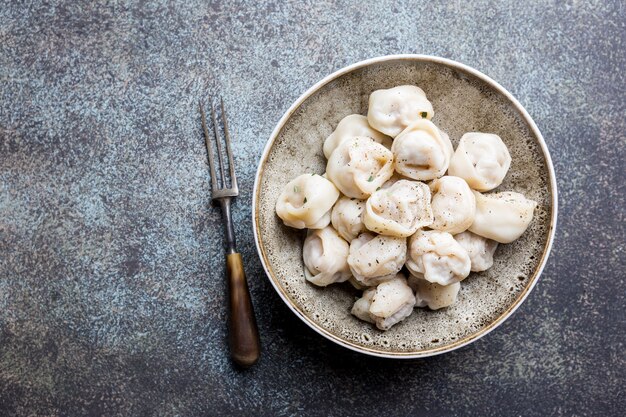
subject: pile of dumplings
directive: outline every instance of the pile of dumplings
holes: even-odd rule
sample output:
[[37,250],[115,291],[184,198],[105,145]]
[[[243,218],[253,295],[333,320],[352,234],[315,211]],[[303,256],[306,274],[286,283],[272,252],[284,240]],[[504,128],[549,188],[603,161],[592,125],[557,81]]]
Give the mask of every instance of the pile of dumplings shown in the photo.
[[415,307],[426,307],[432,310],[448,307],[456,301],[462,281],[472,272],[485,271],[493,265],[493,256],[499,243],[507,244],[520,237],[530,224],[537,203],[516,192],[486,192],[500,186],[509,169],[512,157],[502,139],[497,134],[474,132],[463,134],[455,151],[448,136],[431,121],[435,111],[423,90],[416,86],[405,85],[376,91],[369,96],[368,116],[354,114],[343,118],[322,146],[327,161],[326,173],[322,175],[308,173],[299,176],[288,183],[278,198],[276,212],[286,226],[308,230],[303,249],[304,272],[308,282],[321,287],[347,281],[363,292],[352,308],[352,314],[362,320],[373,323],[381,330],[387,330],[410,315]]

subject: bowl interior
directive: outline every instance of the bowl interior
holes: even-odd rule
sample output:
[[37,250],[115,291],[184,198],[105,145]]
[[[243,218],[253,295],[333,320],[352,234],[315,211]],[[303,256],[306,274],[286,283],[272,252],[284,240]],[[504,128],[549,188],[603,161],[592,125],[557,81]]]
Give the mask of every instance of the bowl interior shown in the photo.
[[[355,69],[332,80],[307,97],[292,113],[279,130],[260,165],[255,199],[255,228],[262,259],[276,288],[303,319],[326,336],[346,346],[368,353],[390,356],[423,356],[451,349],[474,339],[501,321],[524,297],[536,279],[549,242],[552,213],[552,194],[548,164],[537,137],[520,112],[509,99],[492,85],[464,69],[425,59],[398,59],[375,63]],[[496,191],[510,190],[520,192],[539,203],[534,219],[525,234],[515,242],[498,247],[493,268],[483,273],[473,273],[463,281],[457,303],[450,307],[435,312],[417,308],[410,317],[384,333],[352,316],[350,310],[359,293],[347,283],[320,289],[308,283],[303,274],[302,248],[305,232],[284,226],[275,213],[275,203],[285,183],[301,173],[324,173],[326,161],[322,152],[322,143],[343,117],[352,113],[366,114],[369,96],[372,91],[403,84],[417,85],[425,91],[435,110],[434,123],[448,133],[455,147],[463,133],[470,131],[492,132],[500,135],[511,153],[512,163],[505,181]]]

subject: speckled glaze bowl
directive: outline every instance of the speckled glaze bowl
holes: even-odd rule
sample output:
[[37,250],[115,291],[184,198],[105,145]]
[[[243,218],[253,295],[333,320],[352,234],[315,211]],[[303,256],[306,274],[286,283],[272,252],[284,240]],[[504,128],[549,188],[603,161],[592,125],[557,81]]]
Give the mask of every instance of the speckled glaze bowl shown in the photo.
[[[291,310],[315,331],[344,347],[367,354],[391,358],[419,358],[451,351],[474,341],[490,332],[510,316],[526,298],[538,280],[549,254],[555,230],[557,213],[557,194],[554,170],[547,147],[535,123],[516,99],[500,85],[485,75],[465,65],[438,57],[418,55],[400,55],[375,58],[346,67],[326,77],[303,94],[278,122],[263,152],[256,175],[253,200],[254,235],[260,258],[272,285]],[[404,84],[418,85],[425,91],[435,110],[434,123],[448,133],[455,147],[463,133],[470,131],[492,132],[501,136],[514,159],[504,183],[495,191],[518,191],[539,203],[533,221],[523,236],[513,243],[499,246],[494,257],[494,266],[486,272],[472,274],[463,281],[457,302],[453,306],[435,311],[418,309],[407,319],[385,332],[352,316],[350,310],[359,293],[347,283],[320,288],[306,282],[303,271],[302,248],[305,232],[284,226],[275,213],[276,199],[287,182],[301,173],[324,173],[326,162],[322,150],[322,143],[343,117],[352,113],[366,114],[369,96],[372,91]]]

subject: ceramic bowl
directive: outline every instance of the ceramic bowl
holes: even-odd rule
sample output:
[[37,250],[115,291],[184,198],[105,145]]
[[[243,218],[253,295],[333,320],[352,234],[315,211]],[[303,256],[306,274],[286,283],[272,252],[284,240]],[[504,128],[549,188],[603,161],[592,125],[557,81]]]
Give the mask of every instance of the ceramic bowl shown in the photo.
[[[393,358],[417,358],[448,352],[473,342],[503,323],[524,301],[538,280],[549,254],[555,231],[557,212],[557,194],[554,170],[547,147],[537,127],[527,112],[511,94],[489,77],[465,65],[439,57],[416,55],[400,55],[380,57],[356,63],[327,76],[299,97],[277,124],[262,154],[255,180],[253,200],[254,234],[259,255],[271,283],[289,308],[312,329],[341,346],[370,355]],[[455,147],[463,133],[470,131],[492,132],[502,137],[512,155],[512,164],[504,182],[496,191],[518,191],[539,203],[533,221],[523,236],[513,243],[498,246],[493,267],[485,272],[472,274],[463,281],[457,302],[450,307],[435,311],[416,309],[410,317],[385,332],[352,316],[350,310],[359,293],[347,283],[320,288],[306,282],[303,271],[302,248],[305,232],[284,226],[275,213],[276,200],[286,183],[301,173],[324,174],[326,161],[322,151],[322,143],[344,116],[355,113],[366,114],[369,96],[372,91],[405,84],[417,85],[425,91],[435,110],[433,122],[449,135]]]

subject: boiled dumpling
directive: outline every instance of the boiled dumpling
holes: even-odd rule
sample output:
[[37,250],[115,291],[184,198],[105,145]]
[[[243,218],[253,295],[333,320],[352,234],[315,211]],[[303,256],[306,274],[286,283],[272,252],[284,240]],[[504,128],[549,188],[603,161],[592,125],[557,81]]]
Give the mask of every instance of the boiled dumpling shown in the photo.
[[456,241],[450,233],[445,232],[420,230],[409,239],[407,259],[406,265],[410,272],[419,278],[423,278],[430,282],[442,285],[449,285],[464,279],[470,274],[471,262],[469,256],[463,247]]
[[328,161],[326,173],[328,177],[342,193],[349,197],[363,199],[369,197],[375,190],[383,185],[393,174],[393,154],[382,145],[367,137],[356,137],[343,141],[335,150]]
[[368,120],[370,126],[379,131],[392,137],[396,137],[401,132],[408,126],[421,118],[430,119],[433,117],[434,113],[432,105],[428,100],[423,90],[417,86],[409,85],[405,85],[387,89],[375,90],[369,97]]
[[387,330],[410,315],[412,312],[416,301],[412,290],[408,285],[406,280],[402,274],[397,274],[394,278],[378,285],[372,298],[370,308],[369,306],[370,317],[375,323],[378,328],[382,330]]
[[323,148],[324,155],[328,159],[334,150],[345,140],[358,136],[365,137],[369,137],[379,143],[383,144],[385,147],[390,148],[392,143],[391,138],[370,127],[366,117],[362,115],[354,114],[345,117],[340,121],[336,128],[330,136],[328,136],[324,143]]
[[455,235],[468,229],[474,220],[476,208],[475,198],[467,183],[462,178],[451,176],[445,176],[430,182],[430,188],[432,195],[431,205],[434,217],[434,222],[428,227],[441,231],[445,231]]
[[416,301],[416,307],[427,307],[433,310],[435,310],[450,306],[455,303],[461,286],[460,282],[453,283],[445,286],[440,285],[436,283],[432,283],[424,279],[411,275],[409,276],[408,282],[409,286],[415,291]]
[[493,264],[493,256],[498,244],[496,241],[482,237],[471,232],[467,231],[454,236],[455,240],[466,250],[470,258],[471,264],[471,271],[478,272],[484,271],[490,268]]
[[535,201],[528,199],[520,193],[512,192],[502,192],[486,194],[474,192],[476,200],[476,213],[474,221],[469,230],[474,233],[501,243],[509,243],[520,237],[525,231],[529,225],[533,217],[534,210],[537,205]]
[[374,320],[371,318],[369,310],[374,296],[376,292],[376,288],[372,288],[366,289],[363,293],[362,297],[357,300],[354,304],[351,310],[351,314],[362,320],[367,322],[374,323]]
[[307,280],[316,285],[321,286],[326,286],[333,283],[346,281],[352,276],[347,262],[347,258],[349,253],[349,246],[347,242],[341,238],[335,230],[330,226],[323,229],[309,230],[303,246],[303,258],[305,266],[305,276]]
[[371,286],[376,285],[381,282],[394,277],[400,270],[405,262],[407,249],[406,239],[381,235],[376,235],[369,233],[363,233],[356,239],[351,242],[348,259],[348,264],[353,275],[358,282],[367,286]]
[[460,177],[466,180],[472,189],[480,191],[486,191],[494,189],[501,184],[511,164],[511,157],[506,146],[500,137],[494,134],[475,132],[471,132],[463,135],[460,140],[457,148],[451,159],[448,174]]
[[379,329],[383,330],[387,330],[402,320],[410,315],[415,304],[415,297],[411,289],[407,284],[406,280],[401,274],[397,274],[394,278],[364,292],[361,298],[358,299],[353,306],[351,313],[360,319],[364,321],[376,324]]
[[419,229],[432,223],[433,217],[430,205],[430,189],[424,184],[416,181],[400,180],[387,189],[381,189],[373,193],[366,203],[366,210],[362,220],[369,230],[382,234],[400,237],[406,237],[411,235]]
[[283,221],[285,225],[300,229],[306,228],[319,229],[326,227],[330,222],[330,211],[339,196],[339,192],[333,183],[319,175],[304,174],[299,176],[287,184],[278,198],[276,205],[276,213]]
[[365,210],[365,201],[343,196],[338,200],[332,210],[331,217],[331,221],[333,226],[337,231],[341,237],[348,241],[355,239],[358,235],[366,230],[362,217]]
[[409,126],[396,137],[391,148],[395,161],[395,170],[402,175],[412,179],[424,181],[442,177],[448,168],[453,151],[452,145],[447,135],[443,133],[429,120],[423,119],[417,121]]

